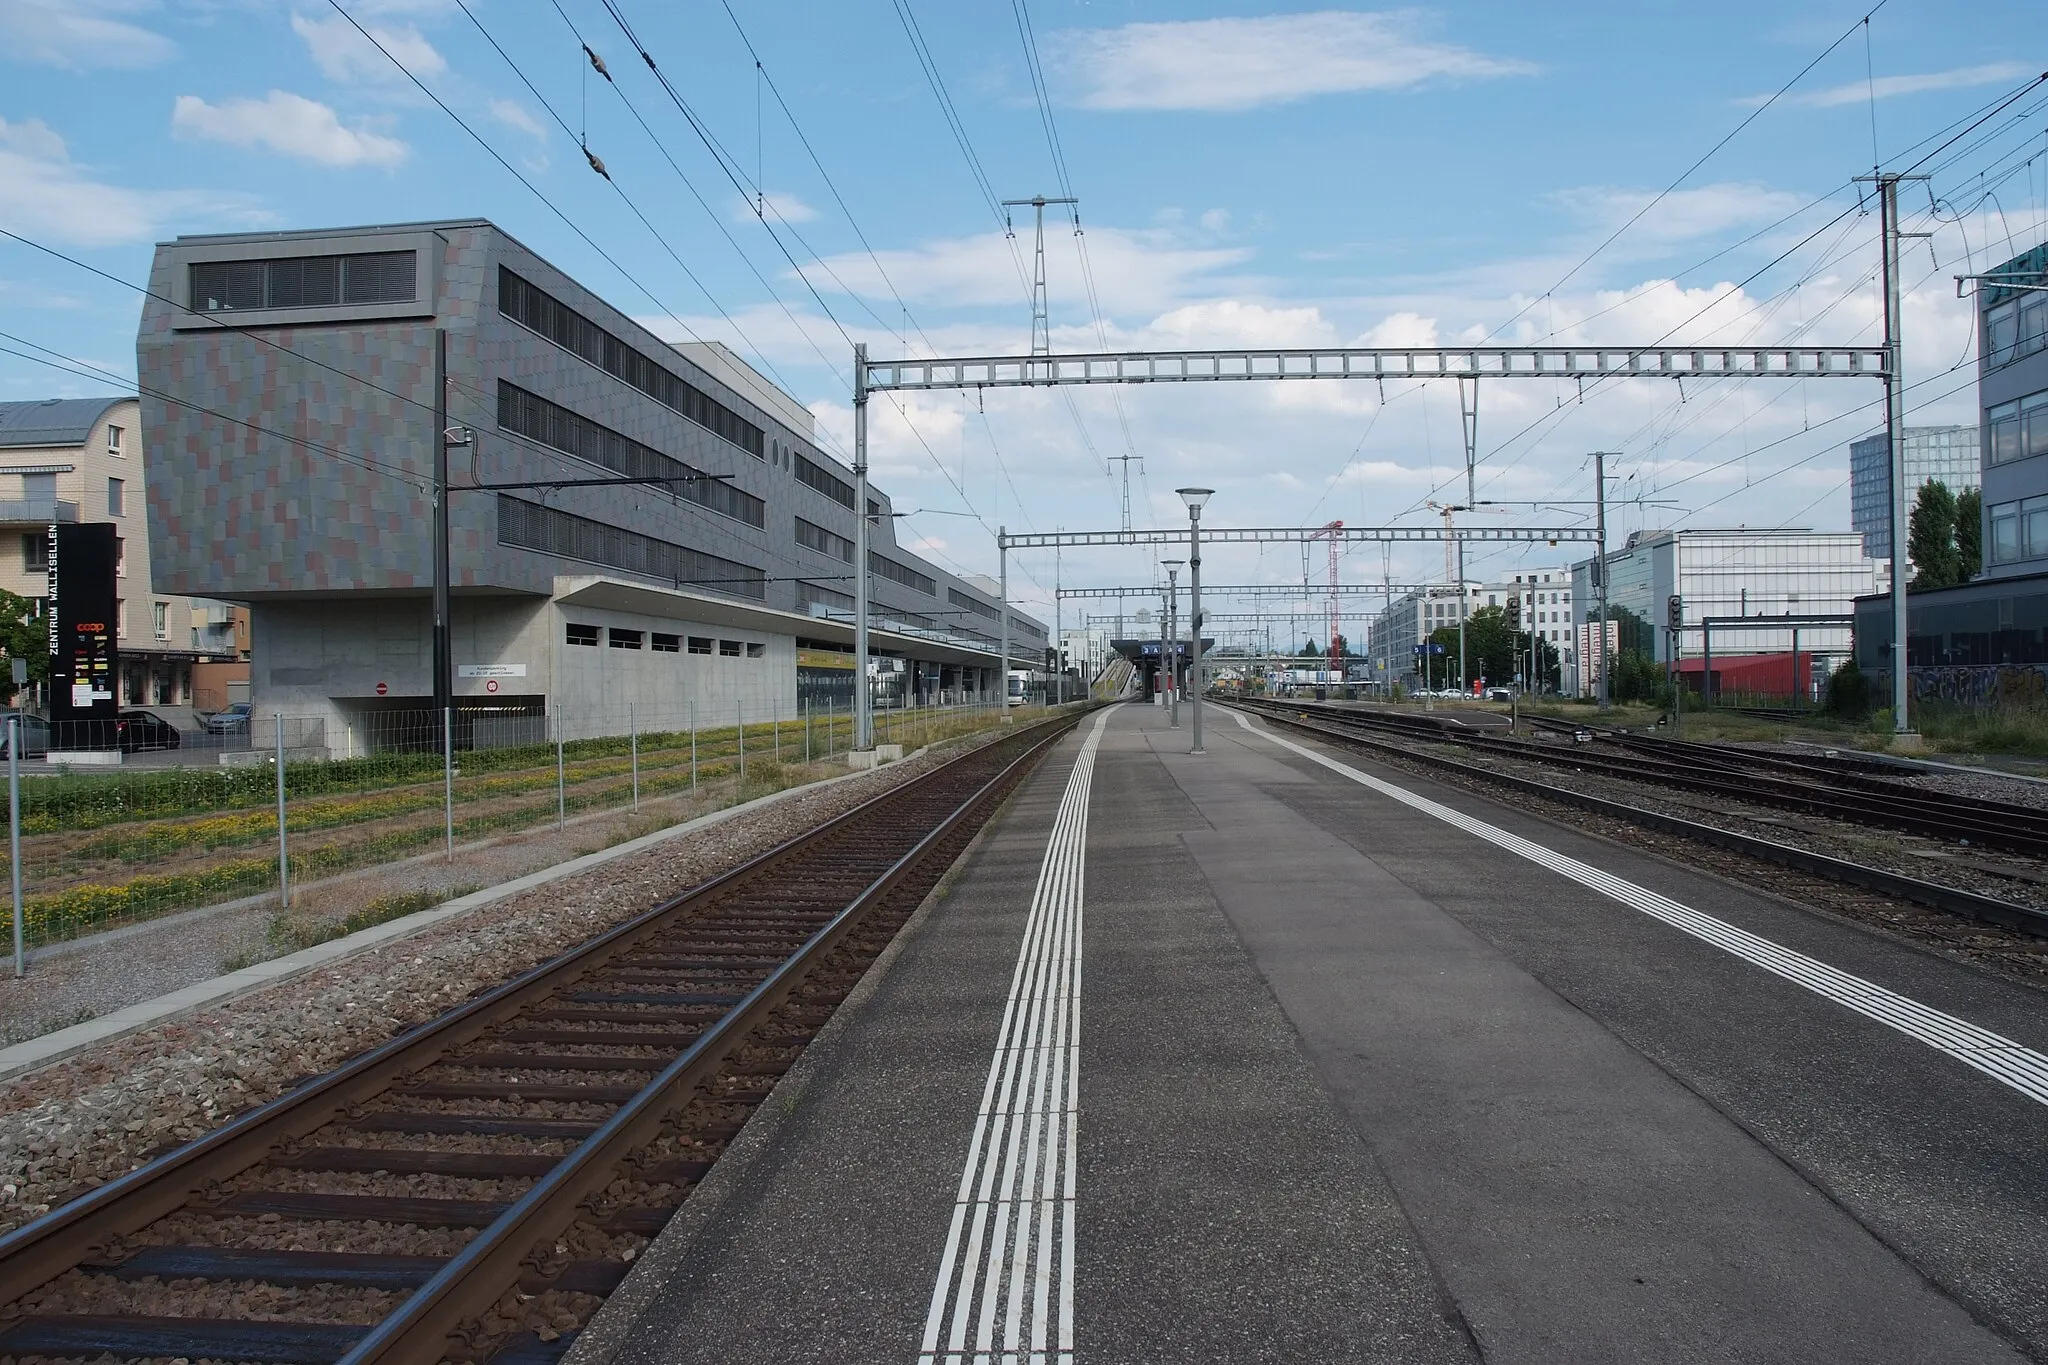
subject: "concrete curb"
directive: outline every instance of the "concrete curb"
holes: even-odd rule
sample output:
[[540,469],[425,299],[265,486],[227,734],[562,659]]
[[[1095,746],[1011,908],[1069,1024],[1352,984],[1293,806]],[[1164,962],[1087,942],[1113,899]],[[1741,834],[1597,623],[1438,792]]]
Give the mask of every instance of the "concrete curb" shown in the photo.
[[[779,791],[487,888],[420,912],[202,982],[0,1050],[0,1084],[138,1030],[246,995],[336,961],[418,933],[444,921],[517,894],[651,848],[666,840],[695,833],[774,804],[867,775],[874,770],[856,770]],[[906,756],[907,762],[957,739],[923,747]]]

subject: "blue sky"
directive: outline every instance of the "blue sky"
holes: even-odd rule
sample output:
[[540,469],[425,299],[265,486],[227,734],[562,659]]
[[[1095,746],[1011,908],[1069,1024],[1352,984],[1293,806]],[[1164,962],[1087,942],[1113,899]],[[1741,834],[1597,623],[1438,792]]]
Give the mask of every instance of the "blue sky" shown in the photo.
[[[664,335],[723,338],[812,406],[831,449],[849,443],[849,339],[876,354],[1021,352],[1029,346],[1029,303],[994,198],[1060,193],[1050,121],[1086,234],[1053,217],[1047,244],[1054,349],[1544,341],[1875,341],[1875,215],[1859,212],[1851,179],[1879,160],[1902,168],[2048,68],[2036,4],[1888,0],[1861,29],[1868,5],[1486,4],[1391,9],[1031,0],[1025,10],[1047,99],[1042,111],[1016,3],[858,0],[817,3],[613,0],[724,157],[723,164],[652,77],[601,0],[343,0],[386,57],[329,2],[0,0],[0,225],[126,282],[143,279],[152,242],[184,232],[486,215]],[[1457,397],[1451,386],[1288,385],[922,396],[875,411],[875,476],[912,516],[899,532],[945,563],[987,573],[996,559],[989,529],[1113,529],[1120,514],[1115,455],[1131,451],[1136,524],[1178,522],[1177,484],[1213,484],[1216,524],[1422,523],[1463,488]],[[1481,497],[1585,499],[1589,449],[1614,449],[1627,496],[1614,525],[1847,526],[1846,445],[1875,422],[1876,385],[1840,382],[1573,387],[1546,381],[1489,385],[1480,400]],[[1908,253],[1907,358],[1917,421],[1972,420],[1969,308],[1951,279],[2048,237],[2048,109],[2038,88],[1934,159],[1932,186],[1908,194],[1909,226],[1936,233]],[[134,291],[0,238],[0,330],[120,376],[133,375]],[[0,397],[103,391],[113,386],[0,353]],[[1213,551],[1211,582],[1299,580],[1298,549]],[[1105,549],[1065,555],[1069,584],[1153,581],[1149,552]],[[1438,549],[1350,553],[1347,579],[1441,575]],[[1050,610],[1051,556],[1026,554],[1011,576],[1020,599]],[[1477,576],[1559,562],[1542,549],[1473,558]],[[920,58],[906,10],[975,158],[963,153]],[[1755,118],[1660,201],[1655,198],[1754,113]],[[598,52],[617,84],[593,73],[578,43]]]

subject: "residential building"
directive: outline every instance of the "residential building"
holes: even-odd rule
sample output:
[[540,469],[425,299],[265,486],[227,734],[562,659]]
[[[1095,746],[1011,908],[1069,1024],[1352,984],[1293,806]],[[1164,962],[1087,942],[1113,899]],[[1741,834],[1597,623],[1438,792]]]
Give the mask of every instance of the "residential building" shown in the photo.
[[[475,220],[185,238],[158,245],[138,341],[143,435],[159,581],[168,588],[247,603],[253,616],[255,711],[292,714],[307,745],[342,752],[431,699],[432,469],[444,426],[454,432],[450,525],[456,743],[466,743],[474,716],[507,733],[552,711],[568,735],[620,732],[627,715],[792,716],[801,705],[844,704],[851,695],[856,513],[853,473],[823,449],[808,410],[720,346],[671,346],[487,221]],[[871,659],[865,671],[882,704],[999,696],[1002,601],[897,544],[888,494],[869,490]],[[1041,667],[1048,641],[1043,623],[1009,608],[1013,660]],[[589,486],[605,479],[658,478],[668,482]]]
[[145,462],[141,455],[139,399],[120,396],[0,402],[0,588],[35,602],[40,615],[49,590],[49,528],[53,522],[108,523],[116,527],[117,639],[121,662],[115,685],[118,705],[177,709],[194,706],[194,665],[234,665],[238,659],[231,606],[176,592],[154,592]]
[[1410,590],[1395,599],[1370,622],[1367,656],[1372,664],[1372,678],[1389,684],[1422,685],[1426,676],[1414,650],[1437,628],[1455,624],[1482,604],[1482,583],[1468,580],[1461,585],[1443,584]]
[[[1846,657],[1853,637],[1848,622],[1857,598],[1875,589],[1882,567],[1863,553],[1863,539],[1855,533],[1816,532],[1809,528],[1662,530],[1633,533],[1622,550],[1609,553],[1608,607],[1615,629],[1610,648],[1639,650],[1664,663],[1674,659],[1667,615],[1671,596],[1681,598],[1682,627],[1677,633],[1678,659],[1703,657],[1709,650],[1704,621],[1714,621],[1712,654],[1720,658],[1791,651],[1796,630],[1798,650],[1824,659]],[[1575,611],[1581,624],[1597,619],[1598,598],[1592,575],[1593,559],[1573,565]],[[1774,617],[1837,617],[1842,624],[1764,624]],[[1581,690],[1593,690],[1597,659],[1581,670]],[[1746,625],[1741,618],[1757,618],[1758,625]]]
[[[1979,427],[1972,425],[1906,427],[1903,441],[1908,507],[1928,481],[1941,481],[1955,494],[1980,488]],[[1864,555],[1875,560],[1891,559],[1890,465],[1886,435],[1880,433],[1850,444],[1851,526],[1863,536]]]

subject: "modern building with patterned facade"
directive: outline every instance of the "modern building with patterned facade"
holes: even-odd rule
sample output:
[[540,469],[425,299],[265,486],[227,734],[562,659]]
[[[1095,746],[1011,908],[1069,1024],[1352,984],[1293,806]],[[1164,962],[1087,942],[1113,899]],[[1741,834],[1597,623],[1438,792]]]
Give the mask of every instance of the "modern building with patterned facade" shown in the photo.
[[236,673],[240,657],[234,609],[224,602],[153,590],[153,564],[145,505],[145,462],[141,455],[139,402],[132,396],[30,400],[0,403],[0,588],[35,603],[40,616],[49,590],[50,525],[57,522],[110,524],[115,528],[117,597],[115,631],[122,662],[116,677],[116,699],[119,706],[156,708],[171,723],[192,723],[177,712],[198,706],[193,670],[211,665],[220,678]]
[[[1905,427],[1903,445],[1909,510],[1921,487],[1930,481],[1942,481],[1956,495],[1981,487],[1978,426],[1972,425]],[[1890,560],[1890,473],[1887,437],[1882,433],[1850,443],[1851,527],[1863,536],[1864,554],[1874,560]]]
[[[158,246],[138,341],[142,446],[158,588],[249,603],[253,613],[255,711],[325,719],[330,750],[392,711],[417,711],[431,699],[432,469],[443,420],[459,442],[450,452],[452,622],[459,743],[466,714],[504,719],[556,712],[570,737],[614,729],[625,714],[793,716],[801,703],[850,699],[855,516],[852,473],[820,449],[808,411],[718,346],[671,346],[483,220],[183,238]],[[871,637],[879,704],[998,696],[1001,602],[896,544],[888,496],[871,489]],[[1013,658],[1042,667],[1047,640],[1043,624],[1011,611]],[[625,476],[680,480],[657,485],[487,487]],[[436,394],[437,344],[445,348],[445,392]]]

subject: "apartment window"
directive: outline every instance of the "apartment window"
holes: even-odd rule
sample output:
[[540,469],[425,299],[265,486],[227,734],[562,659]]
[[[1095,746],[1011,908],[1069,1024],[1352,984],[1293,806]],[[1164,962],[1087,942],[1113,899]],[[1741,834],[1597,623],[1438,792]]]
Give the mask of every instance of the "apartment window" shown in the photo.
[[718,654],[723,657],[742,657],[744,653],[744,647],[741,641],[721,639],[718,642]]
[[688,652],[694,655],[709,655],[713,653],[714,642],[711,638],[691,636],[687,638]]
[[573,646],[597,646],[600,642],[601,630],[595,625],[569,623],[566,628],[566,643]]
[[22,543],[23,571],[28,572],[47,572],[49,565],[47,533],[23,534]]
[[120,457],[124,456],[123,441],[124,429],[117,425],[110,425],[107,429],[107,451],[111,456]]
[[1993,563],[2008,563],[2048,557],[2048,495],[1995,505],[1990,510],[1991,538],[1991,558]]
[[109,477],[107,488],[107,511],[110,516],[125,516],[125,483],[123,479]]
[[263,260],[193,263],[190,268],[190,305],[193,311],[205,313],[272,308],[301,308],[409,302],[416,298],[416,252],[402,251]]
[[168,604],[160,601],[153,603],[152,611],[153,638],[162,641],[169,640],[168,615]]
[[115,541],[115,567],[117,577],[125,577],[127,569],[125,555],[125,539],[117,537]]
[[651,633],[650,647],[653,652],[680,652],[680,639],[678,635],[659,632]]
[[1985,410],[1989,432],[1988,463],[1997,464],[2048,453],[2048,389]]
[[611,648],[639,650],[643,647],[644,636],[642,631],[614,627],[609,629],[609,644]]
[[765,643],[748,642],[746,646],[746,657],[753,659],[765,658]]

